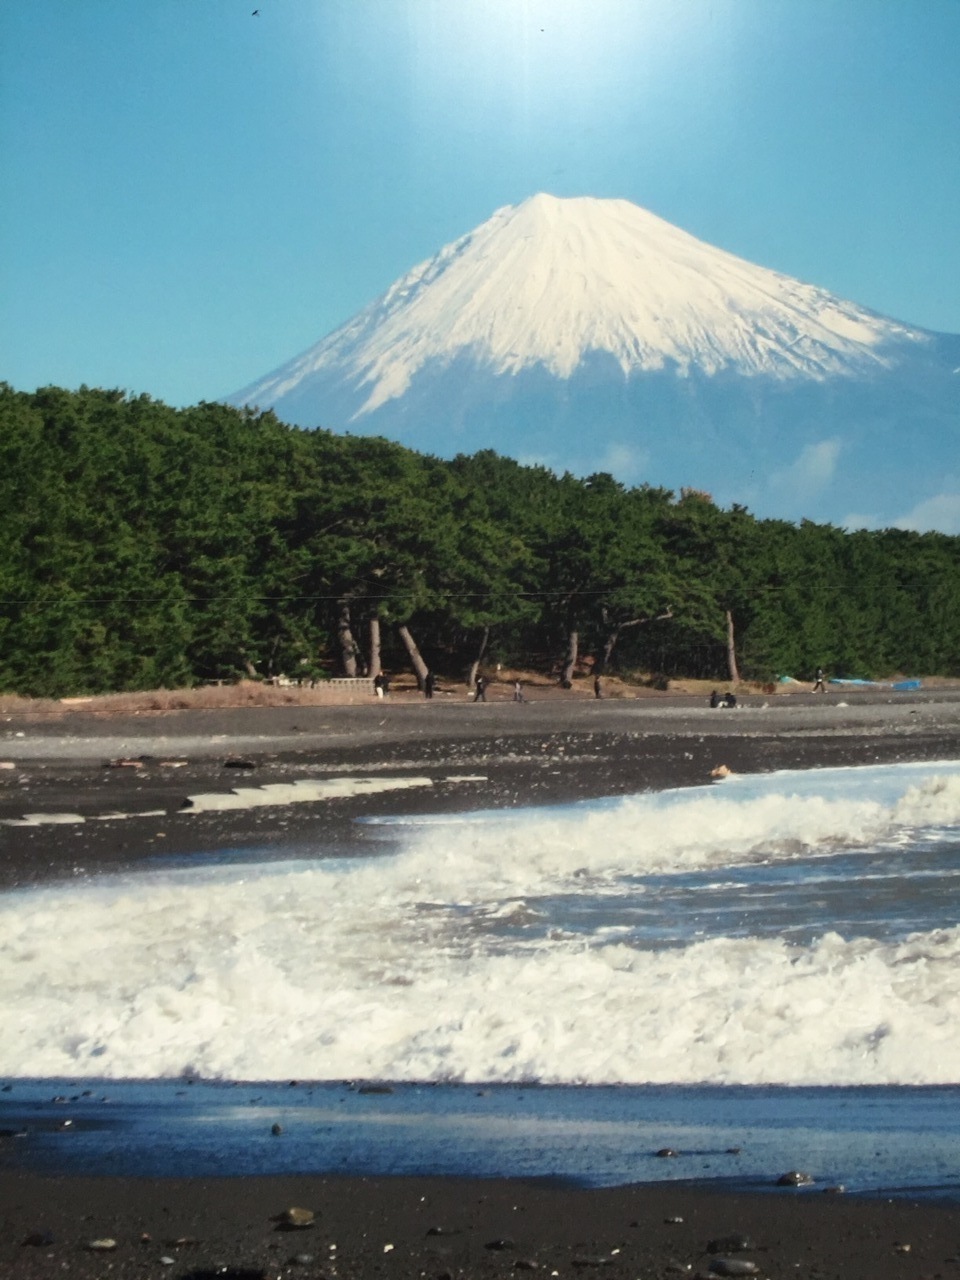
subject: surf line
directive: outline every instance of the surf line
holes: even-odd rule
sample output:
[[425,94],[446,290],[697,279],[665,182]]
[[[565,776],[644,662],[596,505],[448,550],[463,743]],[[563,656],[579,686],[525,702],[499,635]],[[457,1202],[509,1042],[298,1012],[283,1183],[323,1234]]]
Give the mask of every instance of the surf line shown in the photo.
[[[395,778],[371,777],[346,777],[300,780],[289,783],[271,783],[257,787],[235,788],[227,792],[198,793],[187,797],[176,812],[186,815],[264,807],[277,807],[415,788],[427,788],[442,783],[485,782],[486,775],[450,775],[436,779],[426,776]],[[114,811],[86,816],[70,812],[25,813],[20,818],[0,819],[0,825],[15,827],[28,827],[165,816],[172,811],[162,809],[144,811],[121,812]]]

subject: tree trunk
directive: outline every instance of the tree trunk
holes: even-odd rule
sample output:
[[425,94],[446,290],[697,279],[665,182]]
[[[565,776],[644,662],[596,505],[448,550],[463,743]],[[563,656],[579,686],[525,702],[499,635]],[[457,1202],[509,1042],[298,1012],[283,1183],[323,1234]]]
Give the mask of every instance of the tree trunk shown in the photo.
[[406,625],[399,625],[398,633],[408,653],[412,665],[417,677],[419,689],[423,690],[428,670],[409,630]]
[[341,658],[345,676],[352,678],[357,677],[357,656],[359,651],[351,629],[350,608],[348,600],[341,600],[340,609],[337,628],[338,638],[341,650]]
[[382,673],[381,657],[381,644],[380,619],[375,616],[369,619],[369,660],[368,675],[372,680]]
[[578,658],[579,646],[579,638],[577,629],[571,629],[568,635],[568,647],[561,672],[560,683],[563,688],[571,688],[572,679]]
[[472,663],[469,669],[467,683],[469,689],[475,689],[477,673],[486,651],[489,638],[489,627],[484,627],[482,639],[476,658]]
[[620,634],[621,626],[616,626],[609,634],[605,642],[598,661],[595,665],[594,670],[595,675],[599,676],[605,674],[611,656]]
[[731,610],[726,610],[727,638],[727,655],[729,679],[732,684],[738,684],[740,679],[738,671],[736,658],[734,624]]

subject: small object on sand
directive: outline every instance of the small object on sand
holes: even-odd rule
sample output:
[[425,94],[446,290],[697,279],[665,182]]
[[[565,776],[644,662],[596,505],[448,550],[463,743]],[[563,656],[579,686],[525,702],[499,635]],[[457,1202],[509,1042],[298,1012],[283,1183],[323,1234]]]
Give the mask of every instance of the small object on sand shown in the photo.
[[901,1254],[907,1254],[911,1252],[912,1248],[911,1243],[895,1243],[894,1247],[894,1251]]
[[733,772],[729,767],[724,764],[721,764],[712,769],[710,775],[713,778],[724,778],[730,776]]
[[301,1230],[311,1228],[315,1225],[315,1215],[314,1211],[300,1207],[289,1207],[278,1217],[278,1230]]
[[224,760],[224,767],[229,768],[245,770],[252,770],[257,767],[254,761],[233,757]]
[[395,1246],[391,1243],[386,1243],[383,1247],[383,1253],[386,1254],[394,1250]]
[[299,1253],[292,1256],[289,1262],[293,1265],[311,1265],[315,1259],[313,1254],[307,1253]]
[[510,1250],[515,1248],[515,1241],[511,1238],[507,1237],[505,1238],[500,1238],[487,1242],[484,1247],[489,1250],[494,1251],[503,1251]]
[[13,770],[17,767],[14,761],[0,761],[0,769],[9,770]]
[[676,1158],[679,1154],[674,1148],[664,1147],[655,1152],[656,1157],[661,1158]]
[[706,1251],[711,1254],[724,1254],[755,1250],[756,1246],[749,1237],[737,1234],[710,1240],[706,1247]]
[[670,1225],[682,1225],[684,1222],[684,1217],[677,1215],[673,1215],[664,1219],[665,1224]]
[[514,1268],[518,1270],[532,1271],[539,1269],[540,1265],[535,1259],[529,1258],[517,1258],[514,1263]]
[[114,1238],[105,1237],[91,1240],[86,1243],[85,1247],[87,1251],[96,1252],[108,1252],[116,1250],[117,1246],[117,1242]]
[[811,1175],[800,1171],[789,1171],[779,1176],[776,1181],[776,1186],[793,1187],[808,1186],[813,1184],[814,1180]]
[[158,1260],[159,1264],[163,1266],[170,1266],[175,1265],[175,1259],[168,1255],[162,1255]]
[[712,1274],[727,1277],[756,1275],[759,1271],[759,1266],[754,1262],[744,1259],[718,1257],[710,1261],[709,1270]]
[[283,1132],[282,1126],[278,1123],[274,1123],[271,1127],[271,1134],[274,1136],[280,1136]]
[[116,769],[121,768],[128,768],[141,769],[145,767],[145,762],[141,759],[119,758],[113,760],[107,761],[104,766],[106,768]]

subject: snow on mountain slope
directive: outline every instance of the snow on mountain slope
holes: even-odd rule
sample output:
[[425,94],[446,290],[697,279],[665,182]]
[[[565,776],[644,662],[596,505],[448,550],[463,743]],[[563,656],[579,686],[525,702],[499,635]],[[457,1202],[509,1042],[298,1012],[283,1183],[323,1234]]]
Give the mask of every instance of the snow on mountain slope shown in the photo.
[[761,516],[960,530],[960,335],[935,334],[886,318],[826,292],[712,247],[625,200],[537,196],[503,210],[399,279],[385,294],[308,351],[228,399],[271,409],[290,424],[383,435],[415,449],[445,457],[485,449],[581,475],[607,470],[624,482],[710,490],[720,503],[743,502]]
[[708,245],[628,201],[581,198],[560,199],[542,194],[499,210],[489,220],[409,272],[355,318],[290,363],[230,399],[239,403],[275,404],[310,380],[333,370],[364,391],[351,420],[362,418],[407,391],[416,374],[430,361],[448,362],[465,353],[498,377],[540,365],[556,378],[568,379],[587,357],[600,352],[611,355],[625,375],[669,369],[682,376],[694,369],[709,376],[724,371],[783,379],[818,380],[887,366],[889,343],[924,342],[928,335],[845,302],[826,291],[750,263]]

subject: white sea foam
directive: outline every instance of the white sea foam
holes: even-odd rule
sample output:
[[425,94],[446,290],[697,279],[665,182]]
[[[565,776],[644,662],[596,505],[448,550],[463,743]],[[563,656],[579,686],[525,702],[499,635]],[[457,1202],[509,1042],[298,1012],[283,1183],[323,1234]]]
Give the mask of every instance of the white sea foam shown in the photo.
[[562,809],[429,822],[405,831],[402,851],[374,858],[146,874],[0,896],[0,1073],[6,1075],[169,1076],[189,1072],[225,1078],[343,1078],[762,1083],[939,1083],[960,1081],[960,926],[880,939],[846,936],[828,928],[807,947],[772,938],[713,937],[659,950],[637,948],[607,923],[588,936],[543,926],[548,894],[565,902],[643,887],[643,876],[795,858],[811,851],[826,859],[852,846],[894,847],[905,857],[932,832],[960,827],[960,762],[735,779],[716,787]]

